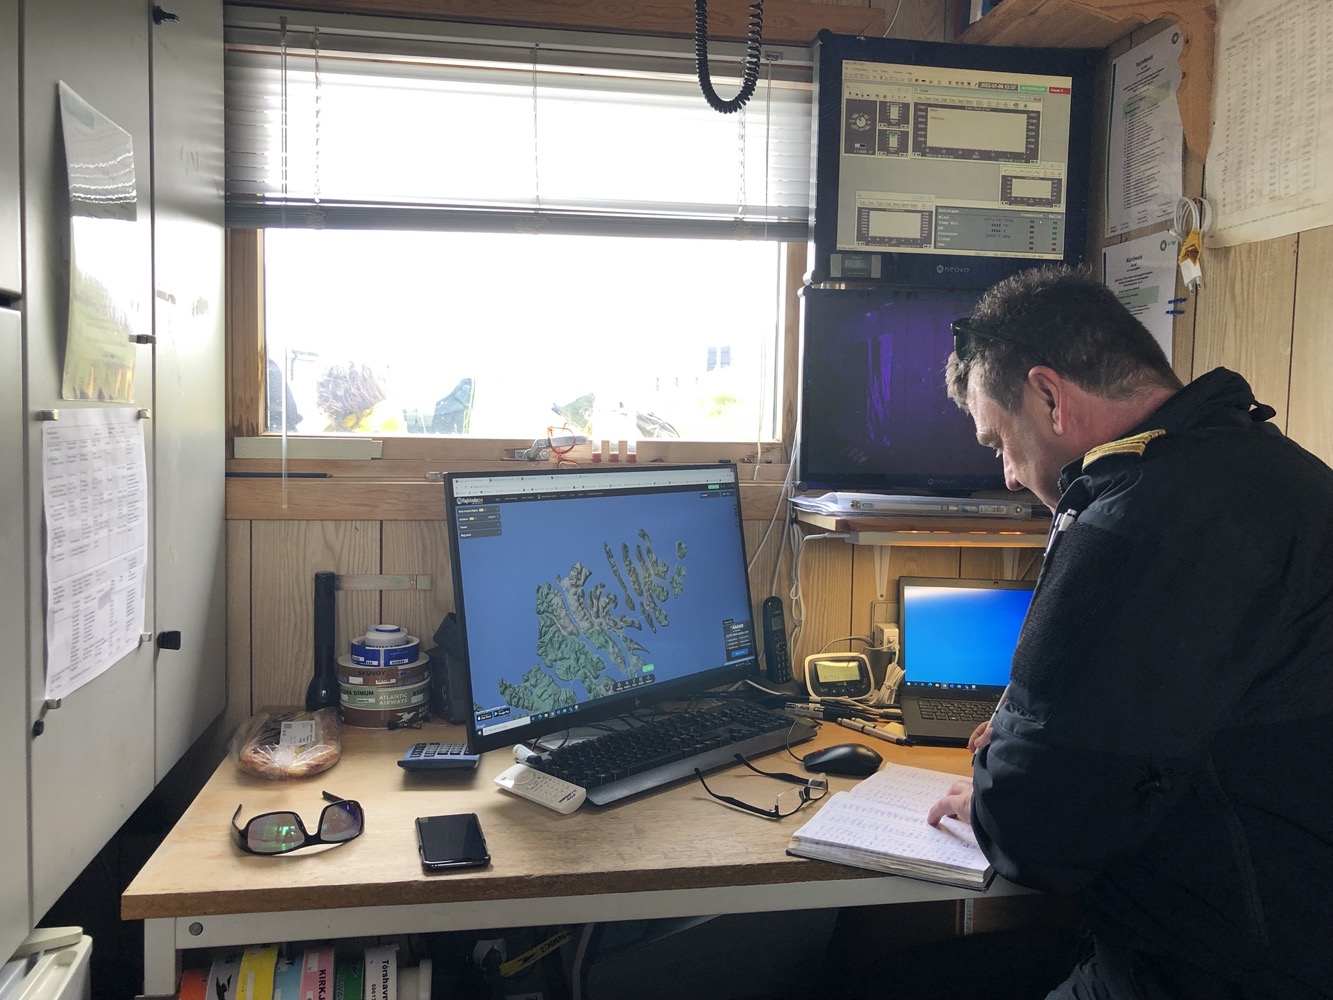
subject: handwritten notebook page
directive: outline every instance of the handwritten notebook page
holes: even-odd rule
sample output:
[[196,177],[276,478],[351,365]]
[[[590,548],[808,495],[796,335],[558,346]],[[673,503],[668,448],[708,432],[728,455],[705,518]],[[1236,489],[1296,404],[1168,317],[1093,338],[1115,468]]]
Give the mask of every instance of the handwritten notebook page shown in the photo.
[[876,869],[931,878],[985,881],[990,865],[979,848],[969,824],[946,817],[937,828],[926,823],[926,814],[931,805],[945,794],[958,776],[889,763],[880,771],[858,784],[853,790],[836,794],[805,824],[794,833],[791,852]]

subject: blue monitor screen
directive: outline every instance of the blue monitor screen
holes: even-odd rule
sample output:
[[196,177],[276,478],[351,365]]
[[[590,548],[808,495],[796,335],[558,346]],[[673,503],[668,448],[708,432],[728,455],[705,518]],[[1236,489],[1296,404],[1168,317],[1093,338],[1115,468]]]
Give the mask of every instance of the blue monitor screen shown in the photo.
[[450,474],[445,481],[457,611],[466,649],[470,685],[469,742],[475,753],[603,719],[670,697],[686,698],[754,673],[757,657],[735,466],[691,467]]
[[901,642],[905,682],[911,687],[974,690],[986,687],[1002,687],[1009,682],[1012,659],[1035,585],[1030,581],[980,581],[904,578],[900,583]]

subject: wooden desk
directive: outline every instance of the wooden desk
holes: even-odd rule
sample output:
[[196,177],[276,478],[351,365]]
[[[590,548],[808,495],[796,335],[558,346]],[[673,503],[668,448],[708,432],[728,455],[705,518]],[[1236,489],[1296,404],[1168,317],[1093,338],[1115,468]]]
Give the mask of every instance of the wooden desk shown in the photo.
[[[427,775],[405,772],[394,762],[412,742],[462,738],[457,727],[433,724],[423,729],[394,732],[343,728],[343,757],[332,769],[308,779],[280,783],[246,775],[225,760],[122,897],[122,918],[145,920],[145,996],[175,996],[182,950],[369,935],[834,907],[1000,895],[1022,892],[999,879],[986,894],[785,855],[789,835],[812,814],[808,808],[777,823],[726,807],[691,782],[602,808],[588,806],[566,817],[498,789],[492,778],[513,763],[507,750],[487,753],[476,771]],[[242,820],[266,811],[292,808],[312,824],[322,808],[321,789],[363,803],[367,831],[347,844],[270,858],[247,855],[234,845],[229,819],[243,803]],[[494,861],[484,870],[426,876],[419,865],[413,823],[416,815],[477,812]],[[898,746],[871,740],[886,759],[966,774],[967,751]],[[715,790],[758,803],[775,796],[776,782],[737,768],[709,778]],[[850,740],[857,734],[826,723],[818,737],[797,751]],[[799,764],[780,753],[764,758],[770,768],[799,771]],[[848,788],[855,779],[832,778],[831,789]]]

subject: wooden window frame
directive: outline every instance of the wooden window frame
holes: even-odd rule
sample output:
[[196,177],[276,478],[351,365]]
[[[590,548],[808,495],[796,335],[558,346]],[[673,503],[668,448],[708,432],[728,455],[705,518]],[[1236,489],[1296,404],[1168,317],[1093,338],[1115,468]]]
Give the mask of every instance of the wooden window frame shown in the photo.
[[[380,459],[298,458],[281,459],[235,458],[236,438],[270,437],[281,440],[281,435],[266,432],[265,356],[264,351],[263,238],[260,230],[228,230],[226,244],[228,473],[316,472],[339,478],[387,481],[428,481],[447,471],[494,467],[515,467],[502,459],[506,449],[528,447],[532,440],[409,435],[373,437],[383,445]],[[781,347],[781,381],[780,436],[777,441],[711,442],[651,439],[638,442],[638,461],[672,463],[731,462],[762,467],[755,478],[767,481],[784,480],[796,432],[799,367],[799,292],[806,267],[805,244],[785,244]],[[326,434],[308,438],[326,440]]]

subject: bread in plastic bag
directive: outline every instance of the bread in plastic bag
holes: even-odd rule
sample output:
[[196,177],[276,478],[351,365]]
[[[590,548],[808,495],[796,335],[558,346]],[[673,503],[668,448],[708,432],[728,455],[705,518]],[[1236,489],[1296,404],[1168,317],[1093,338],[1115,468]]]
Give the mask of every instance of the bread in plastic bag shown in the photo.
[[314,711],[298,710],[270,710],[253,716],[238,728],[232,740],[231,757],[241,771],[269,779],[280,780],[301,778],[320,773],[333,766],[341,757],[340,724],[336,708],[328,707]]

